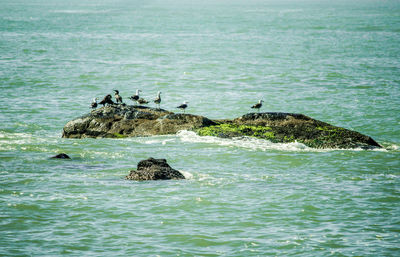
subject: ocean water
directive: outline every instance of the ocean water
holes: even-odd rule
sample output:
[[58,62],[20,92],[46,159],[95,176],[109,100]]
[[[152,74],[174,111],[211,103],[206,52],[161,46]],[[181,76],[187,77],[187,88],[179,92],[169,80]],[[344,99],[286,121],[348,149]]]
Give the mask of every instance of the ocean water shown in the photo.
[[[400,0],[344,1],[260,1],[196,1],[172,0],[160,1],[94,0],[88,1],[0,0],[0,256],[337,256],[400,256]],[[317,150],[298,143],[278,144],[256,139],[231,140],[197,136],[190,131],[181,131],[175,135],[118,139],[62,139],[62,128],[70,120],[89,112],[91,99],[112,93],[117,88],[125,101],[140,88],[144,98],[152,99],[162,90],[162,108],[178,112],[175,107],[185,100],[190,103],[186,112],[217,119],[238,117],[251,111],[250,107],[260,99],[265,101],[262,111],[296,112],[369,135],[383,145],[385,149],[372,151],[331,149]],[[140,161],[149,157],[166,158],[171,166],[185,173],[187,180],[138,182],[123,179]],[[47,158],[62,152],[67,153],[73,160],[51,160]]]

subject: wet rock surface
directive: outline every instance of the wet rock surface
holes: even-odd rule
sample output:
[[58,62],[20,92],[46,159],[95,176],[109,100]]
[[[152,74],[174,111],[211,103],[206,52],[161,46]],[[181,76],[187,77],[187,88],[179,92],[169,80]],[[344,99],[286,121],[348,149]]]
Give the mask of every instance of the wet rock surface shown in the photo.
[[170,167],[165,159],[160,159],[148,158],[150,159],[140,161],[137,166],[137,170],[131,170],[129,175],[125,179],[132,180],[140,181],[151,180],[159,180],[182,179],[186,179],[179,171],[174,169]]

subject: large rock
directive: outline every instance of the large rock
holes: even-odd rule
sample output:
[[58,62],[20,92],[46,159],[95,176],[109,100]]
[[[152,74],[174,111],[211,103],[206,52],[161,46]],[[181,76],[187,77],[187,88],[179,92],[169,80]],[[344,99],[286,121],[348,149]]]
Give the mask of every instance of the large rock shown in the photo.
[[204,126],[216,125],[216,123],[202,116],[187,114],[177,114],[164,110],[141,106],[116,105],[112,105],[97,109],[88,114],[68,122],[64,127],[62,136],[66,138],[107,137],[112,137],[116,138],[125,137],[148,136],[157,135],[174,134],[181,130],[191,130],[200,128]]
[[357,132],[334,126],[324,122],[316,120],[302,114],[284,113],[249,113],[233,120],[223,120],[218,125],[202,128],[197,131],[199,135],[206,136],[213,136],[229,138],[235,137],[246,136],[254,137],[269,140],[276,143],[288,143],[297,141],[313,148],[340,148],[344,149],[359,148],[365,149],[380,148],[381,146],[370,137]]
[[158,180],[181,179],[186,179],[179,171],[172,168],[168,165],[166,159],[160,159],[148,158],[150,159],[140,161],[137,166],[137,170],[131,170],[129,175],[125,179],[132,180],[142,181],[145,180]]
[[316,120],[302,114],[284,113],[250,113],[232,120],[211,120],[202,116],[181,113],[177,114],[164,110],[140,106],[112,105],[97,109],[88,114],[68,122],[65,126],[63,132],[63,137],[67,138],[104,137],[111,137],[115,138],[159,135],[174,134],[181,130],[190,130],[195,131],[202,136],[213,136],[229,138],[247,136],[268,140],[278,143],[288,143],[297,141],[313,148],[340,148],[345,149],[360,148],[364,149],[381,148],[379,144],[370,137],[357,132],[334,126],[324,122]]

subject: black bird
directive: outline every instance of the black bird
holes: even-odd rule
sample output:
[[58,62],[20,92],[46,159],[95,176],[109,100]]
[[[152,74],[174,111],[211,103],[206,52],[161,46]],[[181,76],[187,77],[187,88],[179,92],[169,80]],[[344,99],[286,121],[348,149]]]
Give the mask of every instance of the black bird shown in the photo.
[[155,102],[157,104],[159,109],[160,109],[161,97],[160,98],[161,93],[162,92],[158,91],[157,96],[154,100],[154,104]]
[[136,92],[136,94],[128,98],[137,103],[138,103],[139,97],[139,92],[141,92],[141,90],[137,89]]
[[109,95],[105,96],[102,101],[99,102],[100,105],[101,103],[104,107],[106,104],[111,105],[115,103],[112,101],[112,97],[109,93]]
[[259,100],[259,102],[251,107],[251,108],[259,110],[258,111],[259,113],[259,111],[262,106],[262,104],[263,100]]
[[91,104],[91,108],[94,109],[96,109],[98,105],[97,100],[99,99],[97,98],[93,98],[93,100]]
[[115,98],[117,103],[121,102],[120,103],[122,104],[123,103],[122,98],[119,94],[119,91],[118,90],[114,90],[115,92]]
[[180,105],[175,108],[179,108],[180,109],[184,111],[182,112],[185,112],[185,108],[186,109],[188,105],[186,104],[189,102],[184,101],[183,104]]

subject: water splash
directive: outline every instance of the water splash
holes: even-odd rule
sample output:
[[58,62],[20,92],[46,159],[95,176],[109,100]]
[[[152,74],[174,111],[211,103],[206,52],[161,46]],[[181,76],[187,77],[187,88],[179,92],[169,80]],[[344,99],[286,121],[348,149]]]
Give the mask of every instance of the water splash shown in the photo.
[[290,143],[272,143],[271,141],[260,139],[248,137],[233,138],[231,139],[214,137],[212,136],[198,136],[195,132],[183,130],[176,133],[182,142],[203,143],[214,144],[222,146],[234,147],[245,148],[251,150],[260,150],[265,151],[270,150],[293,151],[316,151],[317,149],[310,148],[303,144],[298,142]]
[[[269,150],[288,151],[318,152],[343,151],[366,151],[365,149],[359,148],[350,149],[330,148],[326,148],[322,149],[312,148],[305,145],[296,141],[291,143],[274,143],[267,140],[250,137],[224,138],[215,137],[211,136],[198,136],[195,132],[183,130],[177,133],[178,138],[183,142],[201,143],[214,144],[222,146],[245,148],[254,151],[258,150],[265,151]],[[390,147],[380,148],[373,149],[372,151],[376,151],[385,152],[392,150],[396,151],[399,147],[396,145],[391,145]]]
[[399,151],[399,146],[395,144],[391,144],[387,146],[386,145],[385,149],[395,151]]
[[185,178],[186,179],[190,180],[194,178],[193,174],[187,171],[181,170],[180,169],[180,173],[182,173],[182,174]]

